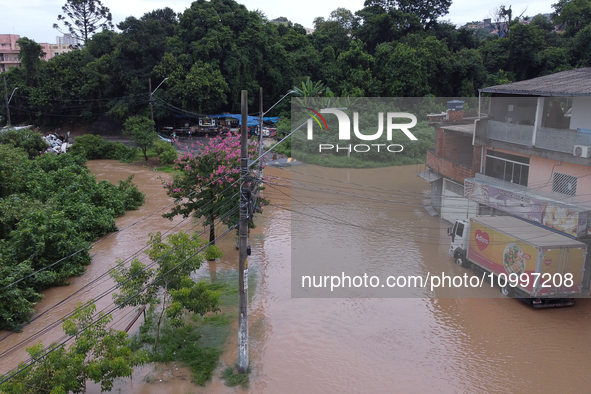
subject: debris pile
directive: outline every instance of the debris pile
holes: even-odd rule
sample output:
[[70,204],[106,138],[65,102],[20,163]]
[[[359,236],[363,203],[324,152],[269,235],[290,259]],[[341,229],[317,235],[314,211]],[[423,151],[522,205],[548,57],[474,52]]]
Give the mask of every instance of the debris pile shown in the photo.
[[66,153],[68,149],[72,146],[72,144],[65,142],[66,138],[59,136],[55,134],[47,134],[46,136],[42,137],[45,142],[48,146],[45,153],[53,153],[57,154]]

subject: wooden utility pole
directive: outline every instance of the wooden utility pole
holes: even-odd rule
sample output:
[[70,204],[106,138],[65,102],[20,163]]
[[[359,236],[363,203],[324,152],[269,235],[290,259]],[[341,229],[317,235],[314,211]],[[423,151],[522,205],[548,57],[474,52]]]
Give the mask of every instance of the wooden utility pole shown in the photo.
[[243,374],[247,373],[249,362],[248,329],[248,259],[247,255],[248,241],[248,227],[250,199],[250,188],[247,181],[248,169],[248,94],[247,90],[242,90],[241,95],[241,139],[240,182],[239,251],[239,316],[238,339],[238,373]]
[[7,77],[3,76],[4,82],[5,94],[5,98],[7,114],[7,125],[10,126],[11,126],[11,121],[9,107],[7,89],[6,78]]
[[[149,102],[151,115],[151,119],[153,123],[154,121],[153,110],[152,95],[151,82],[151,78],[149,78]],[[154,131],[154,127],[152,122],[152,126],[151,125],[152,131]]]

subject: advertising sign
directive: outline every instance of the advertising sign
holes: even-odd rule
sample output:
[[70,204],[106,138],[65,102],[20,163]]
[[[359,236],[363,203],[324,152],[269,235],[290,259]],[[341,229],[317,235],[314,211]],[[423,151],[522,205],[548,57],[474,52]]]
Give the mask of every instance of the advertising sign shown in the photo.
[[[468,253],[468,259],[472,260],[496,274],[502,274],[509,275],[513,273],[520,275],[524,273],[530,275],[536,271],[537,256],[538,252],[536,248],[526,243],[476,222],[472,222],[470,238],[470,245]],[[530,279],[528,285],[523,288],[530,293],[533,289],[533,279]]]
[[478,178],[465,179],[464,195],[469,199],[521,218],[537,223],[549,228],[577,238],[587,235],[588,217],[588,211],[575,206],[571,206],[529,193],[513,190],[497,185],[488,184]]

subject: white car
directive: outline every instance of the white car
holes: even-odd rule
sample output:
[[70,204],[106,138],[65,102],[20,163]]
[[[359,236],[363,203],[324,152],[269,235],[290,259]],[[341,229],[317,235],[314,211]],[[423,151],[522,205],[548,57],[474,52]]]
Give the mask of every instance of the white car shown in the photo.
[[158,134],[159,138],[163,141],[169,143],[173,144],[172,143],[172,139],[171,139],[167,137],[161,136],[163,135]]

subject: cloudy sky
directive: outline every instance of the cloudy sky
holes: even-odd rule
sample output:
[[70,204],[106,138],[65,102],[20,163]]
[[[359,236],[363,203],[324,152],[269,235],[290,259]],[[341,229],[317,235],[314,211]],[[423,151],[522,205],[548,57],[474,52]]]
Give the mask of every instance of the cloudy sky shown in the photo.
[[[0,8],[2,12],[2,21],[0,25],[0,34],[17,34],[23,37],[27,37],[39,42],[55,43],[55,37],[61,33],[51,27],[57,20],[57,15],[61,13],[61,7],[65,4],[65,0],[25,0],[21,2],[14,0],[0,0]],[[331,11],[339,7],[343,7],[355,12],[363,7],[364,0],[327,0],[323,1],[311,0],[302,0],[291,2],[264,0],[238,0],[250,10],[260,9],[270,20],[283,15],[294,23],[298,23],[306,27],[313,27],[313,18],[320,16],[327,18]],[[513,1],[501,2],[503,1],[454,0],[448,15],[443,18],[457,24],[463,24],[470,21],[483,19],[489,17],[491,11],[503,4],[511,4],[515,14],[519,14],[525,10],[524,15],[534,16],[539,13],[552,13],[551,5],[559,0]],[[128,16],[140,17],[145,13],[159,8],[170,7],[177,12],[183,12],[192,2],[185,0],[102,0],[103,4],[111,9],[115,25],[123,20]]]

